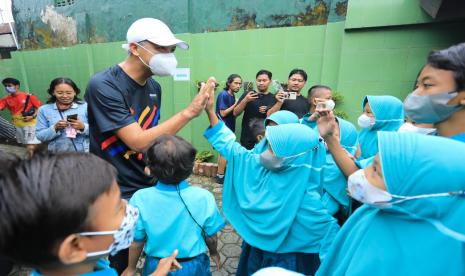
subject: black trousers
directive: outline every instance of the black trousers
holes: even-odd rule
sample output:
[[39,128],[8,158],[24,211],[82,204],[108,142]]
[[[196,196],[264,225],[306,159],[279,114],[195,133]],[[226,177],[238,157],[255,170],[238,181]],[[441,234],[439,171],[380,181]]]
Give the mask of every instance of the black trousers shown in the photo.
[[118,275],[121,275],[123,271],[127,268],[128,264],[128,261],[129,249],[125,249],[120,251],[115,255],[109,257],[110,265],[110,267],[114,268],[117,271]]

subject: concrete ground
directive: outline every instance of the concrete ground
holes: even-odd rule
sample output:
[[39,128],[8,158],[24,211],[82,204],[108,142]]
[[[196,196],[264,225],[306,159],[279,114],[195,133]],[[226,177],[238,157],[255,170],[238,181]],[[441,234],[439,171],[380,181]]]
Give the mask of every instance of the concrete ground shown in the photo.
[[[225,228],[219,233],[218,247],[222,264],[221,270],[218,270],[212,261],[211,271],[214,276],[226,276],[235,275],[241,250],[241,246],[242,240],[228,223]],[[192,175],[189,179],[189,183],[194,186],[198,186],[206,189],[213,193],[216,199],[220,212],[222,207],[222,185],[214,182],[213,178]],[[24,156],[26,150],[22,147],[14,146],[10,145],[0,144],[0,150],[11,153],[16,154],[20,156]],[[9,276],[25,276],[30,273],[30,269],[17,267]],[[140,259],[138,267],[142,267],[144,259]]]

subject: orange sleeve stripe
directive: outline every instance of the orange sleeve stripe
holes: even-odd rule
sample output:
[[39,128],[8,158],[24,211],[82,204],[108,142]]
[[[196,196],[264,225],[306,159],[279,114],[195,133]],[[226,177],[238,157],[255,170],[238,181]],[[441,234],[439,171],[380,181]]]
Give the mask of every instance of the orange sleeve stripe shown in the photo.
[[116,137],[118,136],[114,135],[110,137],[105,140],[101,143],[101,150],[104,150],[119,139]]
[[142,127],[143,130],[147,129],[147,128],[152,122],[157,110],[156,106],[155,106],[151,113],[149,118],[147,119]]

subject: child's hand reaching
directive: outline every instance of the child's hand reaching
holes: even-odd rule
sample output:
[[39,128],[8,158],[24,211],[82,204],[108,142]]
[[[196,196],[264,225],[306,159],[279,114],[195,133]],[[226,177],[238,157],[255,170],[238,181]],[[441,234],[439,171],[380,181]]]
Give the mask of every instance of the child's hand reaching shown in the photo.
[[157,268],[154,273],[151,274],[151,276],[164,276],[168,274],[169,272],[173,272],[177,270],[182,268],[182,266],[177,262],[176,257],[178,254],[178,250],[176,249],[169,257],[163,258],[159,261]]

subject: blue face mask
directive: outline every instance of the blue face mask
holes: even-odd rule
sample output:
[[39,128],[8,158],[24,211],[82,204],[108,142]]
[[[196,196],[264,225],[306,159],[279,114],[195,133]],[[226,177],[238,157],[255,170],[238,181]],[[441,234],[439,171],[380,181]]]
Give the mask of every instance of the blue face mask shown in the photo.
[[454,91],[451,92],[421,96],[416,94],[413,92],[407,96],[404,102],[404,109],[407,116],[417,123],[431,123],[433,124],[441,122],[447,119],[454,113],[461,109],[461,105],[448,105],[447,103],[458,95],[458,92]]
[[6,86],[5,89],[7,93],[12,94],[17,92],[17,90],[15,86]]

